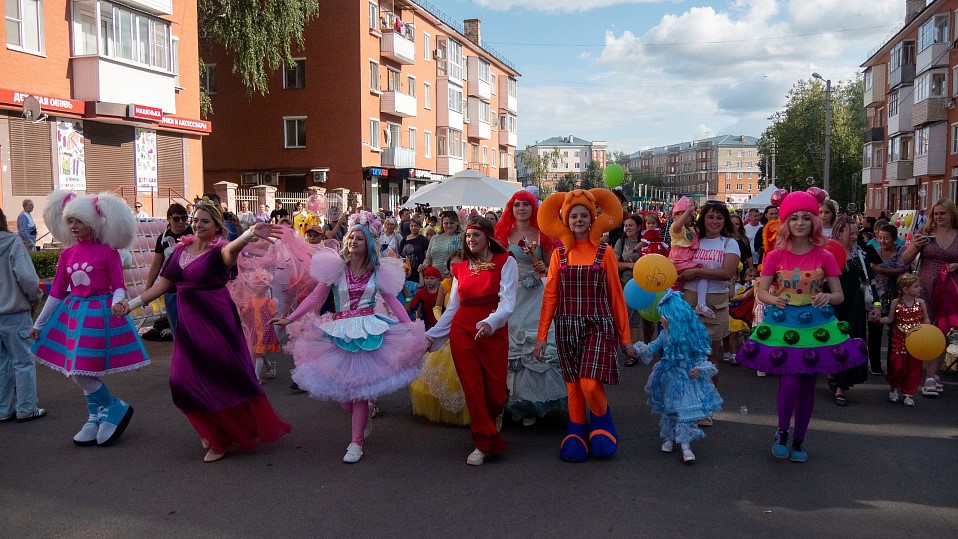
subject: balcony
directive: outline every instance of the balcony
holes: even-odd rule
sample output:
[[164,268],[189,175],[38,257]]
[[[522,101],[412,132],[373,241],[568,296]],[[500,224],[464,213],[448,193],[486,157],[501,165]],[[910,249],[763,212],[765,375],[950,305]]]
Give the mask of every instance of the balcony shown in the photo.
[[871,167],[867,168],[864,168],[862,172],[862,185],[878,184],[882,184],[884,179],[884,169],[880,167]]
[[885,137],[885,127],[873,127],[865,129],[864,137],[864,141],[866,144],[872,142],[883,142]]
[[175,74],[110,58],[98,56],[81,56],[70,59],[73,78],[72,99],[84,101],[98,101],[123,104],[133,103],[161,109],[167,114],[176,114]]
[[948,66],[949,62],[949,56],[948,52],[950,48],[951,43],[933,43],[917,54],[916,65],[916,73],[920,74],[932,68],[942,66]]
[[515,182],[517,181],[517,172],[515,168],[511,167],[503,167],[498,169],[500,174],[498,176],[500,180]]
[[383,30],[383,34],[380,40],[380,50],[382,56],[404,65],[411,65],[415,64],[415,43],[393,30]]
[[911,132],[914,126],[912,119],[913,104],[908,95],[903,95],[900,91],[898,103],[898,114],[888,117],[888,135],[892,135],[905,132]]
[[480,78],[480,64],[484,64],[487,76],[489,72],[489,64],[474,55],[467,58],[467,88],[468,96],[473,97],[477,97],[488,102],[491,98],[491,86],[489,82]]
[[476,138],[485,140],[489,140],[491,137],[491,124],[477,120],[470,122],[467,131],[467,136],[470,138]]
[[397,91],[387,91],[382,94],[380,98],[380,109],[381,113],[402,117],[417,117],[417,98]]
[[499,140],[498,142],[500,146],[506,146],[517,147],[517,134],[503,129],[498,130],[499,136]]
[[510,84],[515,85],[515,80],[505,76],[498,76],[498,85],[499,107],[504,108],[510,112],[514,113],[518,112],[517,107],[517,98],[514,92],[511,95],[509,90]]
[[922,125],[947,121],[946,99],[942,97],[931,97],[914,104],[912,112],[912,120],[913,126],[922,126]]
[[382,149],[381,160],[381,166],[385,167],[402,168],[415,168],[416,164],[416,154],[415,150],[397,147],[387,147]]
[[468,169],[477,171],[487,177],[491,177],[492,167],[488,164],[483,164],[479,162],[470,162],[466,165]]
[[462,158],[460,158],[449,156],[437,156],[437,164],[436,173],[444,175],[452,175],[464,170],[464,162]]
[[913,179],[913,160],[899,160],[888,163],[886,169],[885,180],[890,181],[898,181],[910,179]]
[[863,99],[863,106],[867,108],[872,105],[885,101],[885,81],[886,65],[880,65],[871,67],[872,79],[872,83],[871,87],[864,90]]
[[889,88],[895,88],[902,85],[911,85],[915,79],[916,69],[915,65],[902,65],[897,69],[889,73]]

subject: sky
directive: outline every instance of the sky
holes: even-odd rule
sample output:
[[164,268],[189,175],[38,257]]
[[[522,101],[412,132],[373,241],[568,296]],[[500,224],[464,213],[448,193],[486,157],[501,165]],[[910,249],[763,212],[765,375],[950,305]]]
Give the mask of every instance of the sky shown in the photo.
[[430,0],[451,19],[480,18],[482,41],[512,61],[521,74],[518,84],[518,136],[520,149],[548,137],[574,135],[587,140],[607,140],[609,150],[629,152],[724,134],[760,136],[773,113],[784,110],[790,88],[816,71],[834,84],[855,78],[862,63],[903,26],[905,0],[540,0]]

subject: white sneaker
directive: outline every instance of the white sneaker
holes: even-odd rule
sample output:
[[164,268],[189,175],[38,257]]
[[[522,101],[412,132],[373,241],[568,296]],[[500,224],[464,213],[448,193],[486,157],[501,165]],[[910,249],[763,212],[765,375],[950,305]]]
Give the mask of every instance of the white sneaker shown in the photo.
[[665,440],[662,445],[661,447],[661,451],[666,453],[670,453],[673,451],[674,447],[674,441],[672,440]]
[[504,410],[503,412],[499,414],[495,421],[495,424],[497,432],[501,432],[501,430],[503,422]]
[[522,425],[526,427],[530,427],[534,425],[536,421],[536,416],[527,416],[522,419]]
[[467,458],[466,465],[474,466],[478,466],[483,464],[486,457],[486,454],[477,449],[475,449]]
[[350,443],[347,448],[347,452],[343,458],[343,462],[348,463],[356,463],[362,458],[363,454],[362,447],[355,443]]
[[99,416],[90,414],[87,421],[75,435],[73,438],[74,444],[81,446],[96,445],[99,426]]
[[915,406],[915,402],[913,396],[911,395],[906,395],[908,394],[904,395],[903,402],[905,406],[911,407]]
[[695,308],[695,312],[699,315],[704,316],[708,318],[715,318],[716,316],[714,312],[711,309],[704,305],[697,305]]
[[899,390],[897,389],[892,389],[889,394],[889,401],[894,403],[898,403],[901,399],[901,395]]
[[767,375],[767,373],[763,371],[756,371],[756,375],[759,377],[766,377]]
[[683,446],[682,451],[682,458],[684,463],[689,464],[694,463],[695,459],[695,455],[688,446]]
[[732,361],[733,360],[735,356],[729,352],[725,352],[724,354],[723,352],[723,362],[727,363]]

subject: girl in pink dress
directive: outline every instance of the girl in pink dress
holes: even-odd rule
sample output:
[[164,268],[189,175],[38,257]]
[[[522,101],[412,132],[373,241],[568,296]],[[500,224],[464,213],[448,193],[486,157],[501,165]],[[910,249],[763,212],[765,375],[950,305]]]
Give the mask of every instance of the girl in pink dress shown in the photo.
[[48,196],[44,219],[54,237],[68,247],[61,253],[50,294],[31,332],[35,342],[32,348],[39,362],[70,377],[85,393],[89,418],[72,440],[79,446],[108,445],[119,439],[132,417],[133,408],[121,399],[113,397],[101,379],[103,375],[137,369],[150,363],[145,349],[133,324],[115,304],[125,297],[123,270],[118,249],[128,248],[134,239],[135,219],[124,201],[110,194],[76,196],[72,193],[55,191]]
[[[689,268],[703,267],[692,260],[699,247],[699,238],[694,225],[696,210],[696,205],[693,200],[683,196],[673,207],[672,213],[674,220],[669,229],[671,245],[668,257],[674,264],[679,275],[679,280],[672,288],[679,290],[683,289],[682,273]],[[696,282],[697,302],[695,309],[697,314],[714,318],[716,316],[706,304],[706,297],[708,290],[708,280],[700,279]]]

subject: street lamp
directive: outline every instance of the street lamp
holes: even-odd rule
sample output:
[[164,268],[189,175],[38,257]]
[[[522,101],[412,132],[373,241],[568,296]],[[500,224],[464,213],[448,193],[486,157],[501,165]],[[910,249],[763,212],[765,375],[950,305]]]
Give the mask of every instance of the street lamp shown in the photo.
[[813,78],[824,81],[826,85],[825,140],[824,157],[823,188],[827,193],[829,191],[830,177],[830,153],[831,131],[831,118],[832,114],[831,93],[831,81],[823,78],[818,72],[812,73]]

